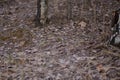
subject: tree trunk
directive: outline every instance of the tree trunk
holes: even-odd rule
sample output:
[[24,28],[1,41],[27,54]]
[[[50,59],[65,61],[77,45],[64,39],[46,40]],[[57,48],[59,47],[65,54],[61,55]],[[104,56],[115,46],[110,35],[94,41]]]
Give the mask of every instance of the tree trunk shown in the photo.
[[36,26],[45,25],[47,20],[47,11],[48,5],[47,7],[48,3],[48,0],[37,0],[37,9],[36,22]]

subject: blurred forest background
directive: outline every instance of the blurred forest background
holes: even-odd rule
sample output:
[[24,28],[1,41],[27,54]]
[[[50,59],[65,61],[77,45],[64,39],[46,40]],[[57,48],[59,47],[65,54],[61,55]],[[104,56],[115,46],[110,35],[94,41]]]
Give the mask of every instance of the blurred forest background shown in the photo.
[[0,0],[0,80],[120,80],[120,50],[116,47],[107,44],[107,42],[110,38],[111,34],[111,29],[112,19],[114,15],[114,11],[120,8],[120,0],[48,0],[47,18],[49,19],[49,23],[43,26],[36,26],[35,24],[37,12],[37,0]]

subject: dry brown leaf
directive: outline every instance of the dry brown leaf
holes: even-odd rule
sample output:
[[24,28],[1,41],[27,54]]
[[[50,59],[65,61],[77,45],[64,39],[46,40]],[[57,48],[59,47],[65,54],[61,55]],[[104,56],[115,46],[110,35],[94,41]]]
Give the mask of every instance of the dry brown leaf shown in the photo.
[[80,25],[83,30],[86,26],[87,24],[87,23],[83,21],[82,20],[79,24],[78,22],[79,27]]

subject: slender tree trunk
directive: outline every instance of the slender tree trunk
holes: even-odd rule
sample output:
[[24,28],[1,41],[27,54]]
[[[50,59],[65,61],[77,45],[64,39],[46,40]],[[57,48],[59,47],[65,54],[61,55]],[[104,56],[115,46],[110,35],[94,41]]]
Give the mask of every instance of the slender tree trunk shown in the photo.
[[36,26],[39,26],[40,24],[41,12],[41,4],[40,6],[41,0],[37,0],[37,12],[36,19],[35,23],[36,21]]
[[41,0],[41,20],[40,21],[43,25],[46,24],[47,16],[48,2],[47,4],[48,0]]
[[67,0],[68,9],[67,10],[67,16],[68,20],[71,20],[72,18],[72,5],[71,0]]
[[47,20],[47,14],[48,4],[48,0],[37,0],[37,9],[36,22],[36,26],[45,25]]

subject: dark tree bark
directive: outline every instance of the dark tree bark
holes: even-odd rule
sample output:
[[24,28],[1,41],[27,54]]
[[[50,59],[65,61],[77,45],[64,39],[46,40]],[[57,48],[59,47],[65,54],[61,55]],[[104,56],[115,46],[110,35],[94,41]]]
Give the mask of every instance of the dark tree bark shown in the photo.
[[36,26],[42,26],[46,24],[47,18],[47,12],[48,4],[48,0],[37,0],[37,9],[36,22]]
[[67,0],[68,9],[67,12],[67,16],[68,20],[71,20],[72,18],[72,5],[71,0]]
[[37,11],[36,20],[35,22],[37,27],[38,25],[39,27],[40,23],[41,11],[41,3],[40,5],[41,1],[42,0],[37,0]]

